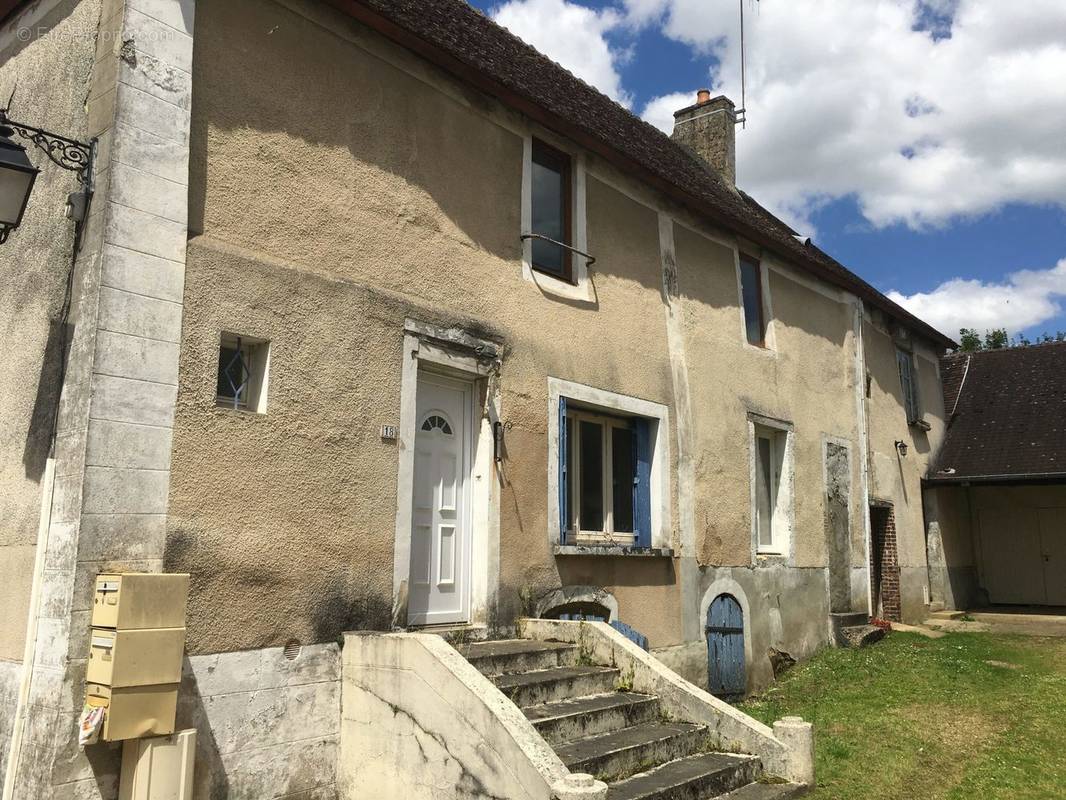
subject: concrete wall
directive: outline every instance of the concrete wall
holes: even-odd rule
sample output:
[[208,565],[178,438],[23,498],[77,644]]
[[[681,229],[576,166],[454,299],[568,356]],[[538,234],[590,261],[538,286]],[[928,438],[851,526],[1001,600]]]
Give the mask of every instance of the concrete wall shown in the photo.
[[[85,140],[97,136],[96,192],[73,278],[70,349],[57,424],[55,485],[33,583],[39,602],[31,611],[32,659],[26,693],[15,710],[12,742],[16,765],[4,779],[13,796],[111,797],[116,790],[119,748],[102,745],[84,750],[78,747],[76,721],[81,711],[93,579],[99,571],[157,569],[162,565],[162,522],[166,509],[170,440],[181,315],[181,288],[186,239],[187,145],[193,6],[189,0],[109,0],[99,5],[83,4],[92,15],[83,34],[63,38],[63,46],[90,44],[88,66],[68,90],[87,119],[83,129],[63,131]],[[28,253],[16,242],[16,259]],[[57,79],[43,66],[47,79]]]
[[[41,170],[21,226],[0,250],[0,324],[6,344],[0,360],[0,603],[5,610],[0,627],[0,695],[5,711],[0,717],[0,784],[3,780],[20,682],[34,572],[37,539],[44,495],[51,492],[48,467],[64,336],[62,316],[67,279],[72,268],[73,225],[64,216],[65,196],[78,188],[75,175],[56,166],[29,141],[15,139],[25,145],[30,158]],[[85,90],[93,65],[101,3],[96,0],[61,0],[32,4],[0,26],[0,96],[15,120],[71,137],[84,137],[86,128]]]
[[[903,621],[922,621],[928,609],[926,593],[928,588],[925,524],[922,500],[921,479],[926,475],[943,439],[945,415],[939,377],[938,355],[922,339],[907,342],[914,350],[922,418],[930,427],[929,432],[907,424],[896,358],[896,341],[887,321],[877,312],[869,310],[863,328],[865,360],[870,387],[866,403],[869,422],[870,494],[872,499],[893,504],[900,570]],[[900,456],[895,441],[904,441],[908,447],[907,457]],[[856,564],[857,570],[869,570],[866,564]],[[868,573],[861,579],[868,582]]]
[[[40,519],[42,485],[56,407],[59,358],[62,336],[60,321],[67,277],[71,269],[74,226],[63,215],[66,195],[77,188],[76,176],[51,163],[31,142],[16,139],[26,146],[31,160],[42,169],[22,224],[6,246],[0,266],[0,316],[8,343],[0,363],[0,496],[0,599],[7,608],[0,637],[0,659],[21,661],[34,559],[34,547]],[[83,136],[86,124],[85,89],[92,67],[101,3],[68,1],[39,3],[9,20],[0,31],[0,92],[5,104],[13,92],[10,116],[19,121],[70,136]]]
[[336,768],[340,726],[341,658],[338,644],[306,646],[293,661],[285,657],[282,647],[193,657],[185,659],[177,720],[178,729],[193,727],[198,729],[194,793],[197,800],[222,800],[280,798],[287,800],[331,800],[336,797]]
[[338,766],[341,798],[403,797],[415,800],[440,800],[504,797],[519,800],[550,800],[554,783],[569,774],[567,768],[513,702],[441,638],[423,634],[349,634],[344,637],[341,748]]

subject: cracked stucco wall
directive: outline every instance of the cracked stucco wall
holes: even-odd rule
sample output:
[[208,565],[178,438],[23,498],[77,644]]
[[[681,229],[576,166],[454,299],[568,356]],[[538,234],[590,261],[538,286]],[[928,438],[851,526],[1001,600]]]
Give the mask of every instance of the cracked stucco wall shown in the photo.
[[341,737],[338,771],[340,797],[393,797],[414,800],[481,800],[551,800],[551,785],[568,773],[564,765],[517,708],[442,639],[426,634],[347,634],[344,641]]

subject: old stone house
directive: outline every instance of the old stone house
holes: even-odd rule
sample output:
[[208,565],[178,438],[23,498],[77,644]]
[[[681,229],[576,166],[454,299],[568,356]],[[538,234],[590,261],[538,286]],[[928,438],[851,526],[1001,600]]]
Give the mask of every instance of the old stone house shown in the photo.
[[705,94],[679,113],[673,138],[661,134],[457,0],[5,0],[0,3],[0,90],[12,118],[82,140],[97,136],[96,191],[75,259],[72,224],[60,214],[72,178],[46,161],[22,225],[0,249],[5,347],[0,384],[0,589],[7,604],[0,669],[0,754],[12,796],[113,797],[118,749],[76,747],[93,579],[112,570],[192,574],[179,724],[199,728],[198,797],[333,797],[336,793],[342,632],[354,630],[453,629],[470,638],[511,636],[517,619],[587,612],[621,621],[647,637],[653,655],[699,686],[708,686],[708,621],[717,601],[736,609],[743,635],[735,689],[757,690],[772,681],[774,652],[801,659],[833,641],[832,613],[919,620],[930,604],[921,485],[945,431],[939,357],[953,343],[793,231],[735,185],[733,103]]

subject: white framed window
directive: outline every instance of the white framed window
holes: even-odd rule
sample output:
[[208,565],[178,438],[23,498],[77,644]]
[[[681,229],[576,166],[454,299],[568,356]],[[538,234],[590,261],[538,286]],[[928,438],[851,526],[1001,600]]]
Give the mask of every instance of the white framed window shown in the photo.
[[564,477],[570,533],[577,542],[611,542],[629,545],[635,544],[640,523],[634,514],[650,508],[650,482],[641,479],[638,461],[640,457],[639,430],[648,424],[644,418],[623,418],[572,408],[566,414],[566,467]]
[[670,527],[668,415],[667,406],[549,377],[549,461],[548,466],[550,534],[554,545],[609,545],[667,548]]
[[772,323],[773,317],[769,280],[771,265],[764,259],[757,258],[743,251],[738,251],[736,259],[736,273],[740,311],[741,329],[744,343],[749,349],[773,356],[775,347],[774,332]]
[[227,332],[222,332],[220,339],[216,378],[216,406],[266,414],[270,348],[270,341]]
[[[523,277],[550,294],[585,301],[592,299],[592,291],[589,284],[587,259],[578,253],[587,252],[586,191],[585,159],[581,154],[570,151],[563,142],[530,135],[524,141],[521,218]],[[567,245],[572,250],[550,243],[547,239]]]
[[751,498],[752,530],[755,553],[762,555],[789,556],[792,530],[793,432],[783,423],[770,423],[753,419],[750,423],[751,447]]

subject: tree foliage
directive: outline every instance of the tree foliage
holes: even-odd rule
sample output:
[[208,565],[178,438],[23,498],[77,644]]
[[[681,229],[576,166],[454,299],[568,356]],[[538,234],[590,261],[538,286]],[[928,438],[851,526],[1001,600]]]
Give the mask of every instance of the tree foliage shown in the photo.
[[999,328],[985,331],[983,336],[974,329],[961,328],[959,332],[960,352],[974,352],[1049,343],[1054,342],[1066,342],[1066,331],[1059,331],[1054,334],[1045,332],[1033,340],[1022,334],[1016,334],[1012,339],[1005,328]]

